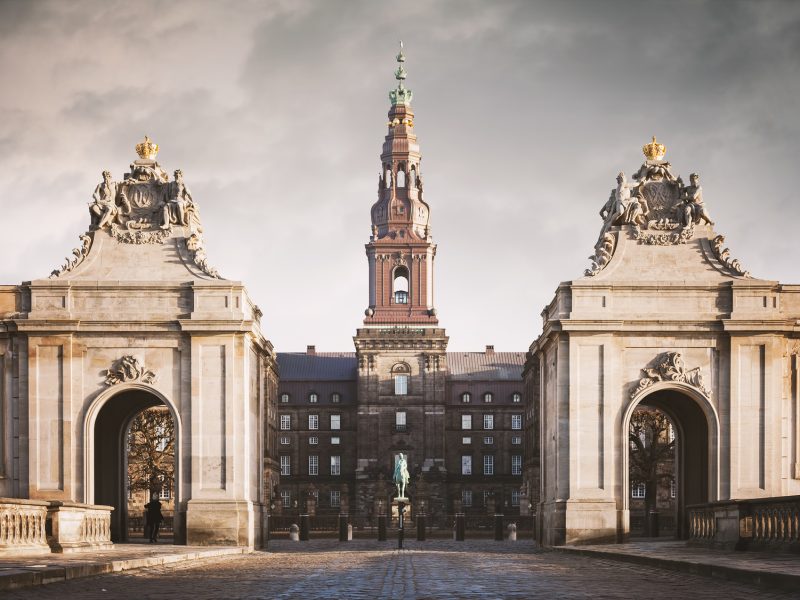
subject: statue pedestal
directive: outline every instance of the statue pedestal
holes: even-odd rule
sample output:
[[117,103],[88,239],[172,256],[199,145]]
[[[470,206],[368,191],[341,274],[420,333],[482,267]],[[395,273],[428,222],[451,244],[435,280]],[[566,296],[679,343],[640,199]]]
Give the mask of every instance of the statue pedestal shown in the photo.
[[392,510],[393,514],[396,512],[398,516],[398,549],[403,549],[404,533],[404,515],[406,508],[410,506],[408,498],[396,497],[392,502]]

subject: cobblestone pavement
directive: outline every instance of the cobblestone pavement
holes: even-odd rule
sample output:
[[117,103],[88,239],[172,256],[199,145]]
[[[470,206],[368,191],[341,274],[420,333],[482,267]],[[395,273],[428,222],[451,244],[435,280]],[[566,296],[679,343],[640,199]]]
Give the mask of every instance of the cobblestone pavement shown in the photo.
[[5,593],[3,599],[77,598],[86,599],[166,599],[189,598],[193,600],[247,598],[277,600],[296,598],[344,599],[351,600],[378,598],[394,599],[507,598],[583,598],[587,599],[624,598],[675,598],[708,599],[799,598],[800,594],[780,592],[714,579],[604,560],[537,550],[531,542],[504,543],[482,540],[459,543],[451,541],[407,542],[407,549],[398,551],[392,542],[356,541],[344,545],[332,540],[317,540],[306,543],[272,542],[270,551],[240,556],[222,557],[93,577]]

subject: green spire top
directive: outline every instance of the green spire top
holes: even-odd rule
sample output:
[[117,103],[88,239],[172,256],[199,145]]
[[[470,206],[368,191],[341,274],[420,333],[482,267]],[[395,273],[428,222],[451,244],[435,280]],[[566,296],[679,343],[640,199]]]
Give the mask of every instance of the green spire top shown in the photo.
[[407,77],[407,73],[403,65],[406,59],[403,50],[403,42],[400,40],[400,50],[396,58],[398,66],[394,74],[398,82],[396,89],[390,91],[389,95],[392,105],[400,104],[409,105],[412,98],[412,91],[404,87],[404,81]]

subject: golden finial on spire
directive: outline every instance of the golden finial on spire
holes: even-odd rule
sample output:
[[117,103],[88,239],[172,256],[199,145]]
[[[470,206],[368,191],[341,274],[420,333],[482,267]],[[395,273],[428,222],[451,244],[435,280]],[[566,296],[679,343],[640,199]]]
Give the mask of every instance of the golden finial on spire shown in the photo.
[[655,134],[654,136],[653,134],[651,143],[646,144],[641,148],[647,160],[662,160],[665,155],[666,150],[665,145],[657,142]]
[[140,158],[143,159],[154,160],[156,157],[159,150],[159,145],[151,141],[149,137],[145,135],[144,141],[136,145],[136,151]]

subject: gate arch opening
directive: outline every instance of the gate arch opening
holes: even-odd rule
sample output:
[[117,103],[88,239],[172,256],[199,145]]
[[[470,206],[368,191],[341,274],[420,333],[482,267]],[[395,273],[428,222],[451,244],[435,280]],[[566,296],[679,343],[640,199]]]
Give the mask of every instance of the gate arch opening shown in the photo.
[[718,453],[719,421],[715,410],[707,399],[692,387],[663,383],[652,387],[633,401],[626,412],[623,425],[624,438],[623,508],[629,516],[632,491],[630,475],[631,469],[629,435],[633,414],[636,409],[651,409],[663,413],[669,420],[674,428],[675,442],[674,458],[675,500],[675,538],[688,539],[689,531],[688,506],[717,500],[718,491]]
[[166,407],[172,419],[174,430],[174,480],[170,485],[174,500],[173,530],[175,543],[183,543],[182,515],[179,502],[180,444],[180,421],[173,405],[161,394],[149,387],[137,384],[122,384],[96,399],[87,413],[86,426],[86,502],[114,506],[111,516],[111,541],[123,542],[128,540],[129,521],[128,508],[128,436],[135,417],[144,411],[156,407]]

